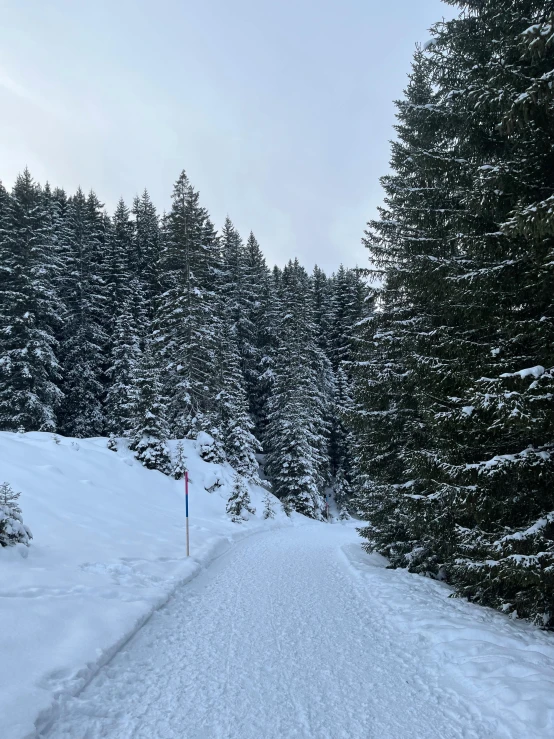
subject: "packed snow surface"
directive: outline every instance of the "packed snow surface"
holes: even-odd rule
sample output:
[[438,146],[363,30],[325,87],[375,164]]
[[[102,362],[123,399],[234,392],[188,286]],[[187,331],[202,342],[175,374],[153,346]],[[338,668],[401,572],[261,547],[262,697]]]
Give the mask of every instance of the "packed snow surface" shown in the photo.
[[[20,502],[35,539],[25,560],[17,551],[1,551],[0,660],[9,667],[0,671],[0,737],[6,739],[306,739],[544,739],[554,737],[554,638],[531,626],[453,598],[447,585],[398,570],[388,570],[382,557],[363,553],[353,524],[321,524],[297,517],[292,527],[283,517],[269,525],[256,518],[240,526],[225,519],[223,488],[229,492],[230,469],[201,463],[192,447],[187,448],[196,496],[195,561],[184,561],[181,485],[136,466],[125,454],[106,451],[105,440],[80,442],[76,451],[66,439],[57,447],[47,435],[27,435],[28,439],[0,434],[2,469],[8,459],[13,486],[24,491]],[[39,486],[24,475],[58,455],[57,473],[47,469]],[[215,477],[229,478],[219,492],[205,493]],[[78,487],[77,479],[96,481],[92,491]],[[255,506],[260,507],[261,489],[251,491]],[[142,547],[142,556],[128,554]]]
[[173,597],[95,677],[80,695],[62,705],[60,714],[44,726],[40,736],[49,739],[131,739],[271,739],[296,737],[326,739],[493,739],[553,736],[554,649],[549,636],[513,623],[503,616],[447,597],[450,591],[441,584],[402,572],[386,570],[382,558],[361,553],[353,526],[311,524],[261,534],[241,541],[189,584],[178,589]]

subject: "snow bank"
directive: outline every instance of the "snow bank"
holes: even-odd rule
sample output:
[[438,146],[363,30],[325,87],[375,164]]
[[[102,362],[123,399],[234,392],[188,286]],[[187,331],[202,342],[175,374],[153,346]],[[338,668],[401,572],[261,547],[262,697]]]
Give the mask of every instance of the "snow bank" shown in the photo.
[[463,600],[450,598],[452,590],[443,583],[400,570],[386,569],[386,560],[378,554],[368,555],[356,543],[342,547],[349,566],[363,581],[368,590],[368,601],[373,609],[378,611],[389,640],[402,644],[405,652],[424,674],[425,689],[431,694],[436,687],[450,694],[454,703],[458,697],[465,698],[477,714],[495,723],[495,739],[549,739],[554,736],[554,634],[541,631],[526,622],[515,621],[493,610],[473,605]]
[[117,454],[107,449],[107,439],[76,440],[42,433],[13,434],[0,432],[0,482],[6,480],[19,492],[24,523],[30,527],[34,538],[30,547],[20,546],[0,549],[0,739],[20,739],[34,735],[35,720],[41,713],[51,710],[59,696],[79,691],[90,678],[171,594],[177,584],[196,575],[202,567],[227,548],[232,541],[268,527],[285,525],[289,522],[275,499],[276,518],[269,522],[262,519],[264,489],[250,485],[251,499],[258,513],[243,524],[232,524],[224,510],[235,473],[229,466],[206,463],[198,455],[194,442],[184,441],[190,478],[191,558],[185,556],[184,484],[141,466],[120,440]]

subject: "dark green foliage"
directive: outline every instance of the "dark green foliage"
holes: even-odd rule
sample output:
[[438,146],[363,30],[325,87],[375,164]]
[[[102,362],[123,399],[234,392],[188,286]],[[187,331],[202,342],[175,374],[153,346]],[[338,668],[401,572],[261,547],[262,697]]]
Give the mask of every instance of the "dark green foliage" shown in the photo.
[[554,60],[549,38],[553,4],[529,0],[508,3],[491,0],[485,3],[456,3],[466,9],[456,20],[436,25],[428,52],[417,52],[407,98],[398,104],[398,141],[393,144],[392,174],[382,180],[387,196],[380,220],[370,225],[366,240],[373,264],[382,271],[378,313],[359,332],[359,362],[356,372],[355,416],[360,438],[358,492],[361,507],[371,523],[363,532],[371,546],[391,557],[391,563],[447,579],[472,600],[529,617],[546,626],[554,626],[554,539],[550,517],[554,508],[552,374],[554,363],[552,251],[554,236],[550,205],[554,190],[552,93],[544,82],[552,73]]
[[[170,461],[167,438],[194,438],[202,458],[215,463],[229,462],[245,481],[259,482],[259,459],[267,461],[267,472],[286,508],[321,518],[324,490],[334,482],[337,494],[347,508],[355,462],[349,448],[354,439],[345,422],[349,405],[352,326],[366,313],[364,282],[356,271],[343,269],[329,278],[317,267],[311,278],[297,262],[270,271],[252,232],[245,243],[228,217],[219,236],[184,171],[175,182],[170,211],[160,220],[147,192],[134,200],[131,212],[121,198],[111,218],[93,191],[86,197],[80,189],[69,198],[63,190],[37,187],[26,171],[10,194],[0,186],[0,428],[22,430],[48,429],[79,437],[109,435],[108,448],[117,451],[120,437],[129,436],[131,448],[144,465],[181,477],[186,463],[178,447],[176,460]],[[266,516],[272,516],[271,497],[267,497]],[[258,457],[263,439],[267,453]]]
[[59,254],[52,229],[50,191],[42,192],[26,169],[17,179],[10,197],[0,184],[0,429],[15,430],[20,427],[30,430],[53,431],[56,427],[56,411],[62,396],[58,384],[60,372],[56,334],[65,315],[56,288],[56,280],[60,270]]
[[267,426],[265,431],[264,446],[267,453],[266,470],[276,496],[282,500],[287,510],[293,510],[320,519],[323,506],[322,490],[329,477],[329,429],[330,407],[334,389],[332,372],[329,361],[317,344],[312,305],[309,279],[304,269],[295,261],[289,263],[284,270],[279,288],[281,304],[281,316],[278,328],[278,341],[272,371],[274,376],[272,394],[268,401]]
[[150,469],[156,469],[168,475],[171,471],[171,461],[167,446],[168,428],[166,417],[166,408],[163,400],[161,383],[159,377],[159,359],[155,353],[155,349],[149,341],[146,346],[135,377],[136,389],[136,404],[131,438],[130,449],[135,452],[135,456],[146,467]]
[[174,187],[171,211],[163,221],[160,263],[159,265],[161,292],[155,320],[155,339],[163,365],[162,378],[165,396],[168,400],[168,417],[171,433],[177,437],[184,437],[210,426],[209,415],[213,409],[213,370],[216,342],[215,325],[217,307],[210,297],[210,288],[213,282],[211,250],[206,248],[207,213],[199,204],[199,195],[192,187],[183,171]]
[[134,317],[139,320],[144,314],[145,320],[145,326],[149,326],[154,317],[155,310],[160,290],[159,284],[160,232],[158,217],[154,206],[147,191],[144,189],[143,195],[134,199],[132,213],[135,219],[134,226],[132,232],[132,254],[131,263],[132,273],[136,283],[139,287],[139,293],[143,303],[140,307],[140,314]]
[[64,293],[67,318],[65,322],[61,351],[63,370],[62,389],[65,396],[61,411],[60,430],[67,435],[81,437],[101,435],[104,429],[102,398],[104,390],[103,375],[107,337],[106,289],[102,262],[107,224],[102,212],[102,206],[92,192],[87,199],[79,189],[68,205],[64,236],[65,240],[64,269],[68,277],[64,286]]
[[220,332],[219,342],[216,353],[217,384],[218,390],[215,400],[213,420],[222,437],[226,458],[237,473],[252,481],[259,481],[258,472],[259,466],[255,455],[257,451],[261,451],[261,446],[253,434],[254,424],[248,412],[248,402],[240,366],[240,358],[231,327],[228,323],[223,323]]

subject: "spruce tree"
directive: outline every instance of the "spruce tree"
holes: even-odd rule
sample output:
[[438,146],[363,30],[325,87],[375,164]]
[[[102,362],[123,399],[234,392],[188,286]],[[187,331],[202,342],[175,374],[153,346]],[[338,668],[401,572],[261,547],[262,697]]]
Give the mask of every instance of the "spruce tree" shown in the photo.
[[36,184],[27,169],[17,179],[10,198],[2,187],[0,199],[0,428],[9,430],[21,427],[27,430],[52,431],[56,428],[56,411],[61,399],[61,393],[57,385],[61,373],[57,355],[59,349],[55,336],[56,330],[63,319],[63,310],[56,288],[56,277],[60,267],[48,215],[47,197]]
[[158,273],[160,254],[160,233],[159,222],[156,209],[146,188],[141,197],[136,197],[133,203],[132,213],[135,220],[132,236],[135,271],[135,276],[139,278],[148,323],[153,320],[156,303],[159,293],[159,277]]
[[[371,524],[364,532],[372,545],[392,557],[392,562],[448,579],[469,598],[551,624],[554,592],[550,578],[550,514],[554,507],[551,457],[552,415],[548,408],[552,379],[552,275],[549,265],[553,242],[548,203],[553,191],[551,156],[552,99],[543,82],[551,66],[547,44],[550,7],[538,2],[491,3],[465,2],[460,18],[437,25],[428,52],[418,54],[406,100],[399,105],[399,141],[393,145],[393,174],[384,180],[388,205],[366,236],[373,263],[385,271],[379,313],[361,335],[356,398],[360,407],[359,426],[368,452],[361,452],[365,489],[361,496]],[[394,447],[388,447],[380,431],[397,419]],[[366,382],[374,366],[377,383]],[[375,357],[391,376],[379,372]]]
[[256,328],[256,344],[258,351],[257,379],[254,387],[250,386],[250,408],[255,425],[257,438],[263,442],[268,421],[269,400],[273,392],[273,387],[275,379],[274,366],[277,349],[279,342],[278,337],[282,306],[278,288],[280,271],[276,267],[273,272],[267,271],[262,277],[260,284],[259,302],[253,322]]
[[118,309],[115,321],[111,343],[110,363],[106,373],[109,383],[104,407],[105,423],[108,433],[118,436],[124,436],[128,434],[133,422],[136,399],[136,374],[141,355],[138,336],[134,327],[134,323],[129,296]]
[[219,370],[217,380],[219,389],[215,398],[216,404],[214,416],[214,422],[222,437],[227,460],[240,475],[252,481],[259,482],[258,465],[255,452],[261,451],[261,446],[253,434],[254,424],[249,415],[243,376],[240,367],[240,358],[230,326],[224,323],[220,330],[219,342],[216,357],[217,366]]
[[552,452],[553,418],[550,405],[553,389],[553,279],[551,260],[554,233],[548,212],[554,191],[552,168],[552,94],[544,80],[552,73],[552,57],[546,42],[551,32],[553,3],[529,2],[492,2],[437,30],[437,54],[430,55],[437,66],[438,49],[456,54],[447,86],[471,90],[467,100],[457,96],[442,105],[463,120],[470,135],[463,137],[463,155],[472,162],[472,180],[465,199],[466,215],[458,234],[460,255],[453,280],[457,300],[464,308],[464,361],[451,407],[437,419],[446,452],[440,455],[442,487],[450,491],[448,515],[455,528],[452,550],[443,567],[448,577],[471,599],[534,619],[542,625],[554,625],[554,581],[548,574],[554,563],[549,517],[554,508]]
[[439,139],[436,132],[440,122],[430,74],[424,53],[418,49],[415,54],[412,74],[403,100],[397,102],[398,140],[392,143],[391,174],[381,179],[387,197],[379,219],[370,223],[365,238],[376,278],[382,283],[376,294],[378,310],[358,327],[356,361],[352,367],[355,383],[351,421],[356,433],[355,457],[357,472],[356,482],[358,505],[363,516],[370,524],[361,531],[369,546],[388,556],[394,566],[415,566],[431,552],[423,521],[427,479],[424,472],[416,469],[416,455],[430,443],[421,407],[428,395],[424,380],[419,394],[418,378],[423,376],[425,366],[435,366],[438,378],[443,363],[427,359],[429,353],[442,345],[446,314],[449,309],[448,292],[452,249],[448,230],[457,213],[459,196],[448,189],[450,159],[437,150]]
[[316,328],[318,344],[329,356],[331,352],[330,342],[331,340],[331,331],[332,317],[334,305],[333,294],[333,288],[334,278],[328,278],[324,272],[316,265],[312,274],[313,311],[314,321]]
[[250,411],[260,435],[263,410],[263,381],[261,377],[266,370],[266,358],[271,342],[271,333],[270,316],[272,296],[271,292],[270,273],[258,242],[251,231],[245,247],[244,263],[244,310],[246,317],[244,324],[247,335],[242,344],[242,368]]
[[164,394],[168,401],[168,418],[172,434],[177,437],[195,435],[200,429],[208,430],[212,424],[209,416],[213,409],[213,373],[215,345],[215,319],[217,308],[210,299],[210,287],[213,281],[211,251],[205,249],[207,213],[199,204],[199,194],[192,188],[184,171],[174,186],[171,211],[163,222],[160,264],[160,280],[161,290],[156,317],[155,337],[163,365]]
[[328,361],[317,345],[313,318],[309,279],[304,269],[296,262],[290,263],[283,272],[281,288],[282,312],[279,327],[279,344],[275,354],[273,394],[268,400],[268,422],[265,432],[264,447],[267,453],[266,472],[273,486],[274,493],[281,499],[287,511],[293,510],[320,519],[323,506],[321,491],[328,480],[329,457],[328,453],[329,403],[332,390],[332,375]]
[[269,491],[270,490],[266,490],[264,496],[263,503],[264,501],[263,518],[266,519],[272,519],[276,516],[272,503],[272,497]]
[[238,472],[234,475],[233,487],[227,503],[227,512],[232,518],[233,522],[239,523],[245,520],[245,514],[248,513],[254,516],[255,510],[251,504],[249,492],[244,479]]
[[136,457],[147,469],[156,469],[166,474],[170,474],[172,465],[167,444],[169,432],[166,417],[166,410],[162,397],[162,386],[160,380],[159,363],[154,346],[148,341],[137,369],[136,378],[136,402],[130,446]]
[[13,546],[17,544],[22,544],[29,546],[30,541],[33,537],[28,527],[24,525],[21,510],[18,503],[19,493],[15,493],[9,483],[5,482],[0,485],[0,547]]
[[[249,388],[255,385],[256,354],[255,333],[252,310],[255,299],[253,284],[255,280],[254,265],[258,257],[255,239],[251,234],[247,251],[238,232],[233,225],[229,217],[227,217],[220,236],[221,258],[219,284],[219,297],[222,308],[222,319],[229,326],[235,341],[240,359],[240,369],[244,376],[249,378],[248,382]],[[251,258],[254,264],[248,264]]]
[[106,289],[103,277],[102,252],[105,224],[100,202],[92,192],[87,200],[80,188],[68,204],[66,231],[68,242],[66,252],[66,269],[70,277],[65,286],[65,293],[67,313],[62,348],[63,379],[62,388],[65,396],[62,408],[60,429],[68,436],[84,437],[101,435],[104,428],[102,404],[105,357],[104,351],[107,341],[105,329],[107,321],[106,310]]
[[175,457],[173,461],[171,473],[175,480],[179,480],[184,478],[187,470],[186,459],[183,443],[180,439],[176,446]]

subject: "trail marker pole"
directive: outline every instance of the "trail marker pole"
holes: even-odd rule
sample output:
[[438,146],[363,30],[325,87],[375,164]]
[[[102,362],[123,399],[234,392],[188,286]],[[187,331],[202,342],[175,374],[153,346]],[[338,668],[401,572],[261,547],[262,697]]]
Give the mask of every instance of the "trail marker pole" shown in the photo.
[[188,557],[190,556],[189,537],[189,496],[188,498],[189,488],[188,471],[185,471],[185,488],[186,510],[186,556]]

